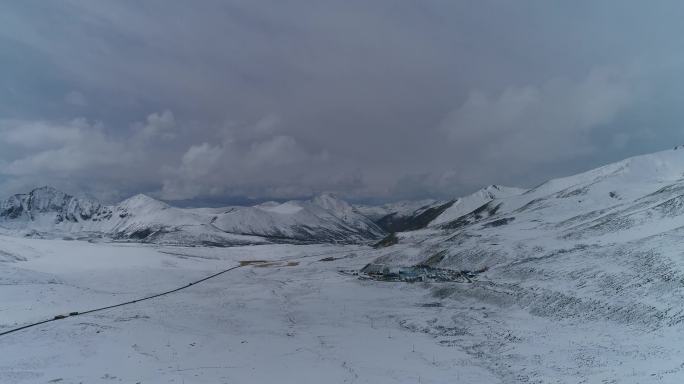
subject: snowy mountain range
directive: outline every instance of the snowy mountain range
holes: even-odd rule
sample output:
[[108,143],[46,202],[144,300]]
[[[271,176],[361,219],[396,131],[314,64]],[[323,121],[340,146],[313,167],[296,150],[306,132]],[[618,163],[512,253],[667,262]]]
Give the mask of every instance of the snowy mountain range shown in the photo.
[[324,194],[307,201],[290,201],[283,203],[266,203],[251,207],[239,207],[188,209],[177,208],[144,195],[136,195],[114,206],[107,206],[93,200],[74,197],[50,187],[40,187],[26,194],[15,195],[0,203],[0,227],[6,231],[39,236],[61,236],[81,238],[98,237],[169,244],[204,245],[230,245],[263,243],[276,241],[295,242],[327,242],[344,243],[368,241],[383,236],[384,232],[369,219],[357,212],[352,206],[330,194]]
[[415,249],[404,254],[395,252],[391,259],[379,261],[395,265],[424,264],[466,270],[488,268],[552,250],[568,250],[579,244],[616,244],[669,234],[684,225],[684,169],[684,150],[670,150],[628,159],[573,176],[551,180],[529,190],[492,185],[467,196],[447,201],[428,200],[400,202],[378,206],[352,205],[329,193],[306,200],[297,200],[220,208],[177,208],[144,195],[136,195],[115,205],[104,205],[92,199],[74,197],[50,187],[41,187],[27,193],[12,196],[0,203],[0,229],[25,235],[82,238],[100,237],[107,239],[195,245],[204,244],[229,245],[274,242],[302,242],[365,243],[375,241],[397,231],[399,242]]
[[377,206],[352,205],[329,193],[325,193],[308,200],[293,200],[282,203],[268,202],[253,206],[236,206],[220,208],[177,208],[145,195],[139,194],[112,206],[104,205],[92,199],[75,197],[51,187],[45,186],[33,190],[28,193],[15,195],[0,203],[0,230],[32,236],[78,238],[99,238],[167,244],[200,245],[235,245],[271,242],[358,243],[378,240],[389,233],[415,230],[438,224],[498,197],[513,193],[518,189],[495,186],[487,187],[469,196],[449,201],[424,200],[420,201],[408,201]]

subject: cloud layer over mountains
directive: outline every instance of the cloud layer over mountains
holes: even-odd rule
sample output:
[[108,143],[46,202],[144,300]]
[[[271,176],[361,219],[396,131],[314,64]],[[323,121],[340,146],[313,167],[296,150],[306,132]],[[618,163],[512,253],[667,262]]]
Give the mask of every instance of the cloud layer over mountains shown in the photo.
[[661,149],[684,139],[678,122],[684,121],[681,41],[682,25],[671,9],[684,7],[678,2],[651,4],[618,1],[557,3],[488,1],[477,2],[349,1],[300,2],[206,1],[201,3],[73,1],[56,3],[29,1],[0,4],[0,59],[3,63],[0,91],[0,195],[4,196],[48,183],[69,191],[84,191],[110,202],[141,192],[170,200],[302,197],[331,190],[351,199],[364,200],[459,196],[491,183],[525,186],[631,155]]

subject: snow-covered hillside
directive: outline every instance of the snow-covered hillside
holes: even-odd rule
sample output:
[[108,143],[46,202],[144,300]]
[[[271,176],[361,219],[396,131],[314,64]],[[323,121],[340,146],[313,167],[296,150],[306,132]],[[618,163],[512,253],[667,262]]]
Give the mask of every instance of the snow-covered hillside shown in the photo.
[[[483,337],[464,335],[459,342],[478,345],[474,350],[502,377],[514,382],[514,377],[541,382],[572,382],[573,377],[594,377],[586,382],[596,382],[620,375],[617,362],[639,367],[639,353],[647,360],[657,347],[665,360],[677,354],[666,339],[638,341],[629,334],[645,332],[681,339],[678,332],[684,320],[684,150],[670,150],[631,158],[570,177],[551,180],[527,191],[494,198],[434,223],[426,230],[399,234],[398,241],[364,270],[395,278],[415,279],[416,274],[443,270],[458,271],[466,284],[445,286],[438,296],[474,300],[494,311],[476,327],[490,342],[479,344]],[[543,370],[522,372],[521,367],[538,367],[537,357],[523,352],[536,332],[520,325],[525,322],[536,323],[535,318],[543,319],[574,340],[587,338],[579,352],[572,343],[564,347],[551,339],[534,338],[535,348],[548,364]],[[640,374],[628,382],[653,382],[668,376],[671,383],[682,379],[681,368],[658,366],[650,378]],[[446,327],[441,321],[434,324],[418,319],[410,326],[428,333],[441,333],[437,326]],[[570,363],[560,350],[582,359],[591,359],[592,363]],[[452,320],[449,326],[473,328],[466,320]],[[594,330],[613,329],[600,336]],[[624,346],[630,340],[640,348]],[[516,316],[502,314],[513,309]],[[588,343],[593,336],[602,340]],[[514,352],[501,353],[501,347]],[[611,345],[622,345],[618,352]]]
[[573,176],[551,180],[527,191],[516,189],[505,189],[502,195],[490,194],[492,186],[459,200],[430,224],[430,230],[419,234],[429,239],[430,246],[410,262],[422,262],[437,252],[445,251],[436,265],[471,270],[485,267],[492,268],[550,250],[571,248],[578,243],[597,246],[625,244],[671,233],[684,225],[684,150],[670,150],[628,159]]
[[263,204],[252,207],[231,207],[216,209],[183,209],[174,207],[144,195],[136,195],[114,206],[106,206],[92,200],[76,198],[50,187],[42,187],[25,194],[13,196],[0,204],[0,226],[7,231],[54,237],[102,237],[170,244],[203,245],[228,245],[265,243],[271,241],[318,242],[363,242],[381,237],[384,233],[372,221],[359,213],[347,203],[329,194],[320,195],[309,201],[291,201],[280,204]]
[[409,201],[405,201],[377,206],[360,205],[356,207],[361,213],[370,218],[381,228],[388,233],[417,230],[424,228],[441,215],[446,210],[453,205],[456,200],[448,201],[441,201],[429,199],[427,200]]
[[404,201],[377,206],[361,205],[356,206],[357,210],[374,221],[380,228],[389,233],[419,230],[431,226],[436,226],[464,215],[492,200],[524,193],[524,189],[491,185],[474,193],[448,201],[440,201],[431,199],[412,201]]
[[447,203],[433,199],[423,199],[421,200],[407,200],[379,205],[365,205],[359,204],[355,205],[356,209],[365,216],[375,221],[376,221],[388,215],[395,214],[399,216],[408,216],[421,209],[428,207]]
[[233,207],[223,210],[218,210],[212,218],[212,225],[223,231],[235,233],[264,236],[274,239],[294,239],[304,241],[331,242],[361,242],[380,237],[385,233],[368,218],[362,215],[346,202],[330,194],[322,194],[308,201],[289,201],[281,204],[275,203],[268,203],[250,207]]
[[442,224],[451,221],[468,213],[493,200],[521,194],[526,191],[522,188],[506,187],[497,185],[490,185],[471,194],[457,199],[446,210],[429,223],[432,226]]

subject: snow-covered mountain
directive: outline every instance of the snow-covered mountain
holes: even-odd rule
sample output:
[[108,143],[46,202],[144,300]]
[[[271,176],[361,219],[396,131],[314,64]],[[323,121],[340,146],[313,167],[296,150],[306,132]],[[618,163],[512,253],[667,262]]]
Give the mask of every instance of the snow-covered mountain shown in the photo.
[[76,198],[50,187],[40,187],[26,194],[15,195],[0,203],[0,227],[8,231],[56,236],[90,237],[94,236],[162,243],[228,245],[262,243],[271,241],[318,242],[361,242],[378,238],[385,234],[372,221],[359,213],[350,205],[330,194],[323,194],[309,201],[290,201],[283,203],[268,203],[250,207],[231,207],[215,209],[180,209],[144,195],[136,195],[114,206],[105,206],[93,200]]
[[525,192],[485,198],[485,202],[434,222],[426,230],[399,234],[384,254],[366,268],[370,271],[388,271],[404,268],[434,268],[466,272],[487,300],[517,305],[539,316],[569,316],[579,319],[605,318],[612,321],[656,327],[677,324],[684,321],[684,205],[684,150],[675,149],[631,158],[573,176],[551,180]]
[[422,200],[407,200],[379,205],[366,205],[358,204],[354,206],[360,213],[372,220],[376,221],[388,215],[393,214],[404,216],[412,215],[416,211],[422,208],[446,203],[433,199],[424,199]]
[[446,209],[442,213],[428,224],[432,226],[439,225],[451,221],[471,212],[476,209],[493,200],[521,194],[527,190],[519,188],[499,186],[500,185],[490,185],[471,194],[457,199]]
[[441,215],[431,222],[428,231],[422,231],[420,236],[428,237],[430,245],[422,255],[415,255],[413,262],[422,262],[421,257],[430,257],[435,252],[445,252],[437,265],[470,270],[485,267],[490,268],[506,262],[511,262],[552,249],[567,249],[579,244],[597,246],[624,244],[667,235],[683,230],[684,226],[684,150],[669,150],[652,154],[634,157],[573,176],[551,180],[529,190],[491,186],[481,190],[472,195],[459,199]]
[[356,205],[357,210],[372,220],[381,228],[389,233],[419,230],[431,226],[436,226],[450,221],[471,212],[486,203],[492,200],[524,193],[525,189],[491,185],[469,195],[448,201],[440,201],[431,199],[412,201],[404,201],[377,206],[365,205]]
[[0,201],[0,218],[7,220],[16,220],[23,223],[34,222],[38,225],[51,223],[76,222],[87,220],[98,220],[106,217],[111,214],[110,210],[95,201],[86,199],[79,199],[49,187],[42,187],[34,190],[27,194],[15,195],[4,201]]
[[357,210],[372,220],[387,233],[410,231],[424,228],[439,216],[453,204],[456,200],[448,201],[428,200],[408,201],[404,201],[377,206],[363,205],[356,205]]
[[323,194],[307,201],[290,201],[283,203],[266,203],[251,207],[232,207],[225,209],[215,210],[211,222],[213,226],[225,232],[263,236],[275,239],[294,239],[304,241],[346,242],[360,242],[380,237],[385,233],[369,219],[358,212],[349,204],[331,194]]

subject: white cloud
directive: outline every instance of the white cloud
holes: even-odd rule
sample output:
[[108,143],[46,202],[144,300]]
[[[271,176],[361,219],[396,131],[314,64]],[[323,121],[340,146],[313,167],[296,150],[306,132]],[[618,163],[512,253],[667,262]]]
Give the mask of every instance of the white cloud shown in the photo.
[[165,172],[171,175],[171,178],[164,181],[162,189],[162,194],[165,198],[174,200],[190,198],[203,194],[211,194],[217,187],[210,182],[207,182],[207,176],[216,171],[223,153],[224,149],[218,146],[212,146],[207,143],[203,143],[199,145],[192,145],[182,156],[180,165],[177,169],[167,167]]
[[251,167],[286,165],[296,163],[305,159],[307,154],[302,151],[295,139],[289,136],[278,135],[267,139],[263,141],[253,143],[246,154],[245,159]]
[[262,197],[301,196],[336,185],[349,185],[350,177],[330,175],[330,167],[334,165],[328,152],[320,148],[308,149],[292,135],[276,134],[279,119],[272,116],[257,120],[254,124],[230,124],[228,128],[178,129],[179,125],[171,111],[149,114],[145,121],[132,124],[133,134],[126,136],[116,135],[114,130],[99,122],[90,122],[82,118],[64,122],[13,120],[0,120],[0,188],[10,193],[21,192],[18,188],[29,188],[45,184],[81,189],[108,198],[126,191],[156,193],[167,199],[174,200],[217,195],[246,195]]
[[[190,199],[201,196],[221,194],[238,195],[242,194],[259,197],[298,196],[307,194],[319,187],[320,177],[330,157],[325,151],[311,152],[303,148],[294,137],[283,135],[252,137],[242,135],[238,133],[225,135],[226,139],[222,143],[214,145],[205,142],[199,145],[191,145],[182,156],[179,165],[164,167],[165,176],[161,194],[163,198],[171,200]],[[251,132],[255,135],[259,130]]]
[[[0,38],[8,43],[3,51],[3,96],[0,102],[1,115],[26,118],[23,130],[13,130],[1,140],[0,168],[41,181],[52,174],[29,175],[30,169],[71,169],[68,179],[136,192],[195,188],[184,196],[207,193],[290,194],[335,189],[347,195],[399,197],[454,196],[491,183],[530,184],[682,141],[682,54],[676,38],[684,28],[671,6],[573,2],[561,8],[551,2],[466,2],[397,0],[392,2],[336,1],[317,8],[305,1],[205,1],[201,7],[189,2],[150,2],[141,13],[139,3],[73,0],[65,2],[9,2],[0,13]],[[194,180],[183,170],[183,157],[192,147],[201,148],[204,142],[220,155],[214,166],[195,166],[212,171]],[[73,112],[104,121],[106,128],[99,135],[63,122],[73,117]],[[119,161],[110,148],[131,159],[118,167],[102,165],[101,161]],[[635,68],[635,72],[590,69],[603,65]],[[649,28],[634,28],[634,20],[651,20]],[[634,102],[634,84],[640,85],[639,102]]]
[[60,147],[72,142],[76,142],[82,139],[85,130],[84,128],[88,123],[81,119],[77,119],[61,124],[56,124],[51,122],[43,121],[5,120],[0,121],[0,129],[1,141],[7,144],[28,149],[34,149]]
[[43,121],[35,122],[26,122],[14,120],[8,120],[0,121],[0,150],[5,155],[0,155],[3,161],[0,173],[14,176],[43,175],[47,173],[65,174],[107,165],[120,165],[131,159],[122,143],[114,142],[107,137],[99,123],[89,123],[83,119],[76,119],[62,124],[55,124]]
[[[0,120],[0,188],[9,193],[23,192],[19,188],[29,188],[46,184],[78,188],[72,192],[92,192],[107,199],[119,194],[112,191],[124,191],[129,188],[140,188],[141,185],[160,182],[150,177],[157,174],[164,159],[164,147],[153,141],[140,142],[137,135],[125,137],[111,134],[101,122],[90,122],[83,118],[78,118],[70,121],[60,122],[42,120],[38,121],[13,119]],[[140,123],[136,124],[154,131],[156,135],[161,136],[164,129],[173,126],[173,116],[169,111],[159,114],[150,114],[145,124]]]
[[135,132],[134,140],[139,140],[144,141],[156,139],[170,140],[176,137],[174,130],[176,126],[176,122],[174,114],[170,110],[166,110],[161,113],[153,113],[147,116],[145,123],[137,123],[132,126]]
[[565,79],[554,79],[537,86],[509,87],[497,95],[491,96],[475,90],[461,106],[449,113],[441,123],[439,129],[446,134],[453,145],[458,146],[469,160],[467,169],[463,167],[460,182],[477,183],[480,174],[491,174],[491,169],[505,164],[513,172],[521,173],[530,171],[548,161],[561,161],[588,154],[595,150],[589,139],[592,132],[613,120],[617,114],[629,107],[635,99],[635,90],[631,81],[624,73],[615,70],[600,69],[592,71],[586,78],[576,82]]

